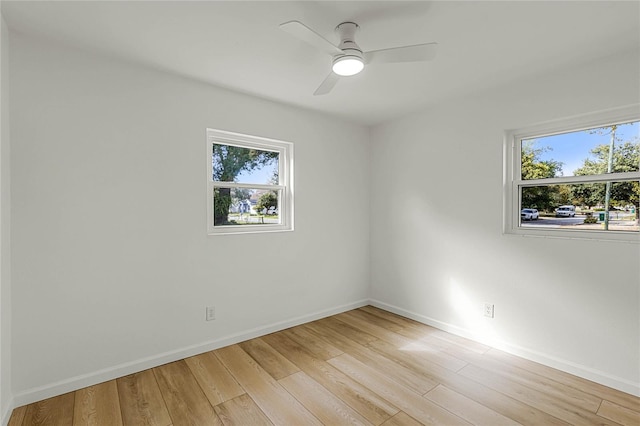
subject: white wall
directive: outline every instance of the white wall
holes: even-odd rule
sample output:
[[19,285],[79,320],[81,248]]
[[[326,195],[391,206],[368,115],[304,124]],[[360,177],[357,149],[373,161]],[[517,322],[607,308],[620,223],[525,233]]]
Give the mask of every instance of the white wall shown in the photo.
[[[12,35],[11,151],[13,223],[13,384],[18,404],[188,354],[365,303],[369,290],[369,148],[368,129],[298,109],[288,107],[60,46]],[[295,232],[223,236],[206,236],[206,149],[205,129],[209,127],[294,142],[295,146]],[[217,321],[204,322],[205,305],[215,305]]]
[[[640,244],[516,237],[502,234],[503,130],[640,102],[640,59],[636,51],[506,86],[450,102],[378,127],[372,130],[372,212],[371,227],[372,251],[372,297],[378,305],[464,335],[474,336],[519,354],[634,393],[640,392]],[[495,303],[495,319],[483,318],[483,303]]]
[[8,93],[9,83],[9,64],[8,60],[9,44],[8,27],[0,15],[0,343],[0,423],[7,420],[12,399],[11,384],[11,285],[10,206],[10,169],[9,116],[9,98]]

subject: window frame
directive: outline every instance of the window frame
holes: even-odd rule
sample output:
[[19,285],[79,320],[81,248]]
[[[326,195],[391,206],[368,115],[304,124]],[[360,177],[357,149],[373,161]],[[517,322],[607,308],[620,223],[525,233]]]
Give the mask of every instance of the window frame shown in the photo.
[[558,228],[534,227],[521,227],[521,190],[525,187],[558,185],[559,184],[601,183],[640,180],[640,172],[607,173],[599,175],[557,177],[553,178],[522,180],[521,175],[521,140],[585,130],[617,124],[621,124],[640,120],[640,105],[628,106],[541,123],[523,128],[506,130],[504,134],[503,157],[503,234],[556,238],[579,239],[640,243],[640,232],[634,231],[574,230]]
[[[207,166],[207,235],[223,235],[294,231],[293,171],[293,143],[284,141],[214,129],[206,128]],[[280,220],[279,224],[240,225],[214,226],[214,190],[221,187],[228,188],[241,188],[275,190],[279,191],[278,204],[278,213]],[[278,166],[278,174],[279,180],[278,184],[260,184],[213,181],[213,147],[215,143],[265,151],[274,151],[279,153]]]

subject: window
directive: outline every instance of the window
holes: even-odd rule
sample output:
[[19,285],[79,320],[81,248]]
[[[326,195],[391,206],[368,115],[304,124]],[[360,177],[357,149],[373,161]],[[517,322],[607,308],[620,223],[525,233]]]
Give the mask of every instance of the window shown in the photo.
[[639,208],[640,204],[640,115],[638,106],[634,106],[514,131],[508,131],[505,138],[504,223],[504,232],[513,234],[630,241],[640,242]]
[[293,231],[293,144],[280,141],[211,129],[207,129],[207,194],[208,234],[227,234],[284,231]]

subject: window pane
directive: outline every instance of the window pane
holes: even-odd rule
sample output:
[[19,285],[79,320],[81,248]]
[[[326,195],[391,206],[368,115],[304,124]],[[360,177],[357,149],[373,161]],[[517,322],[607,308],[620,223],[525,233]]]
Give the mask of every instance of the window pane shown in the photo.
[[[640,193],[640,181],[626,181],[622,182],[556,185],[525,187],[521,188],[520,221],[520,227],[542,227],[584,230],[639,231],[638,216]],[[607,192],[609,193],[608,202],[609,215],[606,214]]]
[[253,184],[278,184],[279,156],[279,152],[275,151],[261,150],[214,143],[212,159],[213,180],[221,182],[233,182]]
[[[521,179],[526,180],[558,177],[563,176],[596,175],[612,172],[627,172],[640,170],[640,121],[621,124],[530,139],[521,140]],[[613,143],[613,157],[609,156],[610,148]]]
[[275,191],[255,189],[224,187],[214,189],[213,203],[214,219],[214,226],[255,225],[272,224],[280,224],[279,201],[280,195],[280,191]]

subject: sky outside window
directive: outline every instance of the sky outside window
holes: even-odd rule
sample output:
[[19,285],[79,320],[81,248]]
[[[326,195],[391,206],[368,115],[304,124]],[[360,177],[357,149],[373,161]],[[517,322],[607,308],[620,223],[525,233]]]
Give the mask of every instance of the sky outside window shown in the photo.
[[[609,146],[611,138],[609,132],[610,128],[594,128],[596,129],[559,134],[551,136],[536,138],[532,140],[523,140],[523,143],[533,143],[534,149],[544,148],[544,151],[539,154],[539,161],[545,161],[554,160],[562,163],[562,176],[574,176],[574,172],[578,169],[583,166],[585,159],[589,158],[593,160],[595,157],[590,151],[600,145],[604,145]],[[640,144],[640,122],[636,122],[617,125],[615,146],[618,147],[626,142],[631,142],[635,144]]]
[[237,177],[237,182],[256,184],[267,184],[278,183],[272,181],[274,175],[277,175],[278,167],[278,158],[272,160],[269,164],[262,165],[250,171],[245,171],[240,173]]

